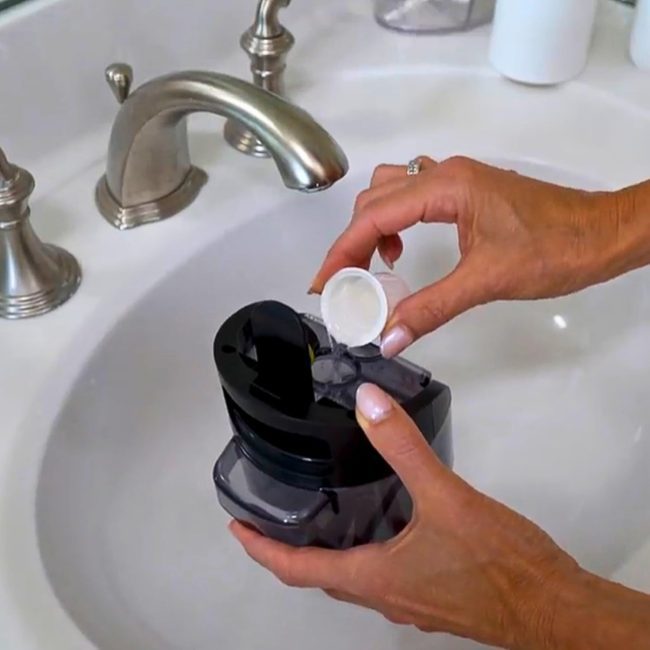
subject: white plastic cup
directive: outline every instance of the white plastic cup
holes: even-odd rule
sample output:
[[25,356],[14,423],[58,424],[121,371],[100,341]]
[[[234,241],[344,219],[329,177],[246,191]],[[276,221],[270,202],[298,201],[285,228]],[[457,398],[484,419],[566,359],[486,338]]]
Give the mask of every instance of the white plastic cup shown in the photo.
[[331,336],[338,342],[351,347],[359,347],[377,341],[380,336],[397,304],[411,293],[409,288],[402,279],[391,273],[371,273],[361,268],[349,267],[339,271],[326,283],[321,296],[321,313],[323,321]]
[[497,0],[490,47],[490,60],[494,68],[506,77],[518,82],[540,85],[550,85],[565,82],[579,75],[586,65],[591,44],[597,6],[597,0]]
[[638,0],[630,43],[630,56],[635,65],[642,70],[650,70],[650,0]]

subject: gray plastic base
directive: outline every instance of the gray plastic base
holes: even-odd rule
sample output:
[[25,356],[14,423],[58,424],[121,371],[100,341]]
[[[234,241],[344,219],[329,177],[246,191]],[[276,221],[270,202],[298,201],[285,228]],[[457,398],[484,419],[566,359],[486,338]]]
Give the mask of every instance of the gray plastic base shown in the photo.
[[[243,455],[236,442],[231,441],[215,466],[214,477],[220,503],[234,518],[256,529],[267,536],[293,546],[317,546],[342,549],[366,543],[386,541],[399,533],[409,521],[412,513],[412,503],[409,495],[396,475],[361,486],[331,490],[308,490],[287,485],[265,474]],[[444,464],[451,467],[453,462],[451,420],[449,415],[435,437],[432,447]]]

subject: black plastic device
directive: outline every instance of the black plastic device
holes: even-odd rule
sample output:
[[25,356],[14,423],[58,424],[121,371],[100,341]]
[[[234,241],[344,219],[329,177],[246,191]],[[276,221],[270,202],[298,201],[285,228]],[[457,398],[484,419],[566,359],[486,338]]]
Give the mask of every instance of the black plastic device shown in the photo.
[[355,418],[355,394],[360,383],[373,382],[392,395],[415,420],[423,435],[445,464],[452,465],[450,410],[450,388],[432,379],[429,372],[402,358],[385,360],[375,344],[349,350],[333,344],[320,320],[275,301],[264,301],[244,307],[225,321],[214,339],[214,356],[234,435],[214,467],[214,478],[220,503],[232,516],[271,537],[293,545],[317,545],[336,549],[390,538],[399,532],[411,518],[411,499],[395,473],[370,444]]

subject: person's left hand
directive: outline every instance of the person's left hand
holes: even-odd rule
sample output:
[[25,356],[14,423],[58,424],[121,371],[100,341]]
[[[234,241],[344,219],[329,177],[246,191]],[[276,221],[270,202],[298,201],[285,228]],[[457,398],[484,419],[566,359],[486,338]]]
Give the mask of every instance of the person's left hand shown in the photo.
[[357,394],[357,418],[374,446],[394,468],[414,500],[414,515],[404,532],[386,543],[365,545],[344,551],[290,547],[265,537],[235,521],[230,528],[248,554],[287,585],[322,589],[335,598],[376,610],[393,622],[413,625],[425,631],[442,631],[509,648],[546,648],[559,595],[582,579],[579,566],[533,523],[472,488],[439,461],[416,426],[399,405],[376,386],[364,384]]

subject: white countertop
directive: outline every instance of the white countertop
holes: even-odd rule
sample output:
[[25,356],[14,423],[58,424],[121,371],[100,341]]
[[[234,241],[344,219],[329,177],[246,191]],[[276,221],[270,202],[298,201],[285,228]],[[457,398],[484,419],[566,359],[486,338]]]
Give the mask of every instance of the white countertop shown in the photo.
[[[26,80],[33,69],[41,89],[32,87],[29,81],[9,96],[9,116],[18,127],[9,133],[6,119],[0,128],[0,143],[14,162],[31,168],[38,186],[32,202],[33,224],[40,237],[74,252],[83,267],[83,282],[77,295],[66,305],[45,317],[15,322],[0,321],[0,554],[0,649],[90,648],[60,609],[45,580],[36,549],[33,506],[36,478],[49,427],[64,394],[57,392],[58,378],[65,387],[109,327],[149,288],[210,241],[237,225],[287,198],[273,164],[246,159],[220,143],[220,122],[202,117],[191,121],[193,156],[211,175],[200,200],[183,214],[163,223],[122,233],[105,224],[93,205],[93,185],[102,173],[112,105],[109,91],[93,81],[92,98],[68,67],[84,55],[79,41],[57,51],[56,67],[41,85],[39,66],[50,65],[37,51],[31,61],[12,55],[22,34],[48,28],[39,22],[37,11],[66,14],[76,0],[40,2],[0,19],[0,34],[8,34],[0,50],[0,73]],[[579,79],[562,88],[538,89],[519,87],[499,78],[486,64],[488,28],[446,37],[413,38],[382,31],[372,20],[365,1],[322,3],[306,12],[297,2],[292,27],[298,43],[289,58],[289,89],[293,98],[323,122],[343,144],[352,164],[350,179],[329,191],[355,194],[361,173],[367,175],[374,159],[382,163],[388,152],[387,142],[365,143],[362,124],[345,124],[335,106],[351,98],[337,95],[336,88],[348,88],[358,78],[413,75],[414,83],[422,83],[423,73],[472,75],[488,102],[505,95],[565,93],[597,98],[613,109],[623,105],[627,114],[650,119],[650,77],[636,70],[627,59],[626,47],[631,11],[607,1],[603,4],[589,66]],[[233,29],[224,27],[224,21],[236,22],[239,34],[241,19],[220,8],[221,20],[211,20],[223,38],[212,48],[208,29],[195,20],[190,27],[196,31],[192,46],[168,45],[160,35],[173,29],[171,3],[160,3],[161,29],[137,47],[105,38],[100,20],[116,25],[120,14],[103,6],[72,39],[91,39],[99,29],[100,51],[83,64],[82,78],[100,77],[109,57],[129,56],[135,64],[137,82],[154,73],[187,67],[206,67],[246,75],[244,55],[223,45],[226,36],[233,42]],[[549,143],[549,136],[530,134],[518,145],[523,157],[548,161],[547,151],[563,150],[562,159],[575,171],[614,187],[650,176],[647,156],[631,150],[628,156],[602,142],[602,162],[582,141]],[[614,576],[650,591],[650,544]],[[55,124],[48,128],[47,110],[35,104],[42,91],[68,93],[67,97],[52,97]],[[84,102],[86,96],[96,112],[77,109],[77,123],[72,123],[66,102]],[[450,136],[435,153],[455,153],[454,139]],[[441,110],[450,97],[432,96],[431,111]],[[512,115],[503,114],[503,122],[521,120],[514,102]],[[575,133],[588,134],[590,114]],[[353,115],[363,115],[364,107],[356,103]],[[612,125],[614,134],[628,127],[620,123]],[[469,144],[459,141],[459,152],[468,152]],[[413,134],[412,146],[417,147],[418,134]],[[637,144],[647,150],[647,140]],[[40,49],[32,40],[31,51]],[[254,187],[255,201],[248,196]]]

